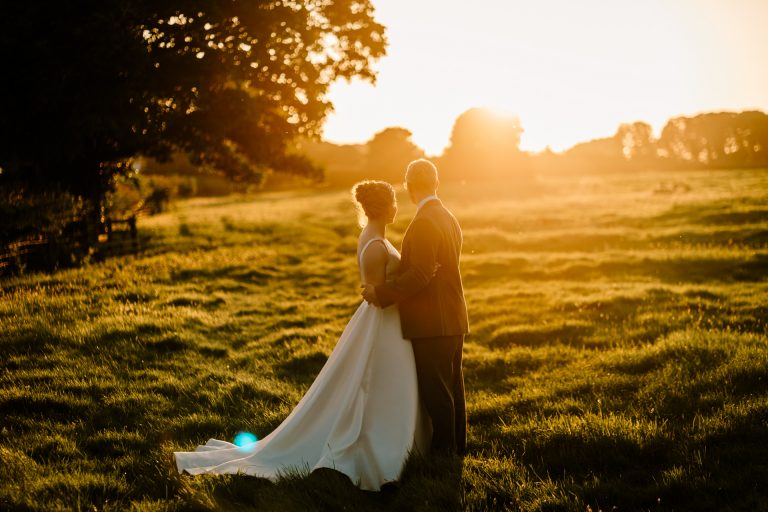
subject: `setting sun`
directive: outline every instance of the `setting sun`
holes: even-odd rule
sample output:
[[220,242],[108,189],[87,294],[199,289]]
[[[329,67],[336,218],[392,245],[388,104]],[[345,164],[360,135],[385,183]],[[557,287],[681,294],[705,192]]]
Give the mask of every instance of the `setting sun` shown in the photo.
[[329,96],[336,108],[326,123],[324,137],[332,142],[363,142],[387,126],[401,126],[413,131],[413,141],[431,154],[440,154],[448,142],[454,120],[468,108],[484,106],[518,115],[523,126],[522,149],[536,151],[548,146],[560,151],[580,141],[612,135],[620,123],[644,120],[657,131],[670,117],[708,111],[768,108],[768,73],[762,63],[768,62],[768,3],[755,0],[728,2],[722,0],[621,2],[551,0],[525,3],[488,0],[479,3],[393,0],[376,2],[377,16],[388,28],[389,52],[378,65],[378,83],[374,86],[361,81],[334,83]]

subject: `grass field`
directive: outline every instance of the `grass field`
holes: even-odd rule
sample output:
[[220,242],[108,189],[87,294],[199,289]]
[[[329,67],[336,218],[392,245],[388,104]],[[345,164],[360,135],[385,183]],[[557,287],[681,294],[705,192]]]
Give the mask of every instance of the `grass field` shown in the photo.
[[[318,372],[359,301],[355,250],[358,231],[348,192],[298,192],[182,202],[171,212],[143,221],[144,253],[47,275],[21,276],[0,281],[0,510],[571,510],[768,510],[768,171],[734,171],[549,179],[524,196],[500,187],[448,187],[441,194],[465,227],[463,270],[472,330],[465,343],[470,455],[463,460],[410,460],[399,488],[383,493],[364,493],[334,474],[292,475],[275,484],[248,476],[193,477],[176,475],[172,451],[190,449],[212,437],[231,440],[242,429],[263,437],[286,417]],[[401,200],[400,215],[389,233],[397,246],[414,208]]]

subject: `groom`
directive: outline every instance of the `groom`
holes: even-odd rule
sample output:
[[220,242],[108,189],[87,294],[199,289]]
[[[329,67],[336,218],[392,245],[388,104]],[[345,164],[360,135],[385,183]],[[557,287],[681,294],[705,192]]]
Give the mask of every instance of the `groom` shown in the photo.
[[412,202],[417,205],[417,212],[403,236],[400,271],[396,278],[378,286],[366,285],[362,293],[364,300],[382,308],[398,302],[403,337],[411,340],[416,364],[420,397],[432,421],[433,429],[432,448],[436,451],[464,454],[466,450],[466,419],[462,359],[463,338],[468,331],[468,318],[459,268],[459,261],[463,238],[460,227],[456,219],[437,197],[438,177],[436,167],[429,160],[419,159],[410,163],[406,169],[405,185]]

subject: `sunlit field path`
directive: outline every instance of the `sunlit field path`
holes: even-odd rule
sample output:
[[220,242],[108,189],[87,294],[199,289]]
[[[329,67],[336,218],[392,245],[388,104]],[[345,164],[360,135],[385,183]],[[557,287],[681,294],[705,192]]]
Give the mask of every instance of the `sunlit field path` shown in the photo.
[[[241,430],[263,438],[286,417],[321,368],[360,299],[355,254],[358,227],[348,191],[289,192],[179,202],[171,212],[141,221],[143,253],[53,273],[7,278],[0,282],[0,510],[588,510],[761,510],[768,499],[768,170],[728,171],[548,178],[524,194],[511,185],[448,186],[440,193],[465,228],[463,268],[472,331],[464,347],[469,422],[469,455],[464,461],[411,459],[399,486],[384,493],[364,493],[333,472],[288,475],[278,483],[245,476],[193,477],[177,475],[171,452],[190,449],[212,437],[231,440]],[[414,210],[401,196],[400,213],[389,234],[397,246]]]

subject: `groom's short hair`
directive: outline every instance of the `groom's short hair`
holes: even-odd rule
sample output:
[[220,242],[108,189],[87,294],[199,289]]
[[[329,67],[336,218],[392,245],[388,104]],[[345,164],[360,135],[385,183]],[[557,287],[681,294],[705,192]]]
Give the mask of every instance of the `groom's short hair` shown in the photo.
[[437,189],[438,181],[438,174],[436,166],[429,160],[421,158],[413,161],[406,167],[405,180],[408,187],[412,187],[433,192]]

